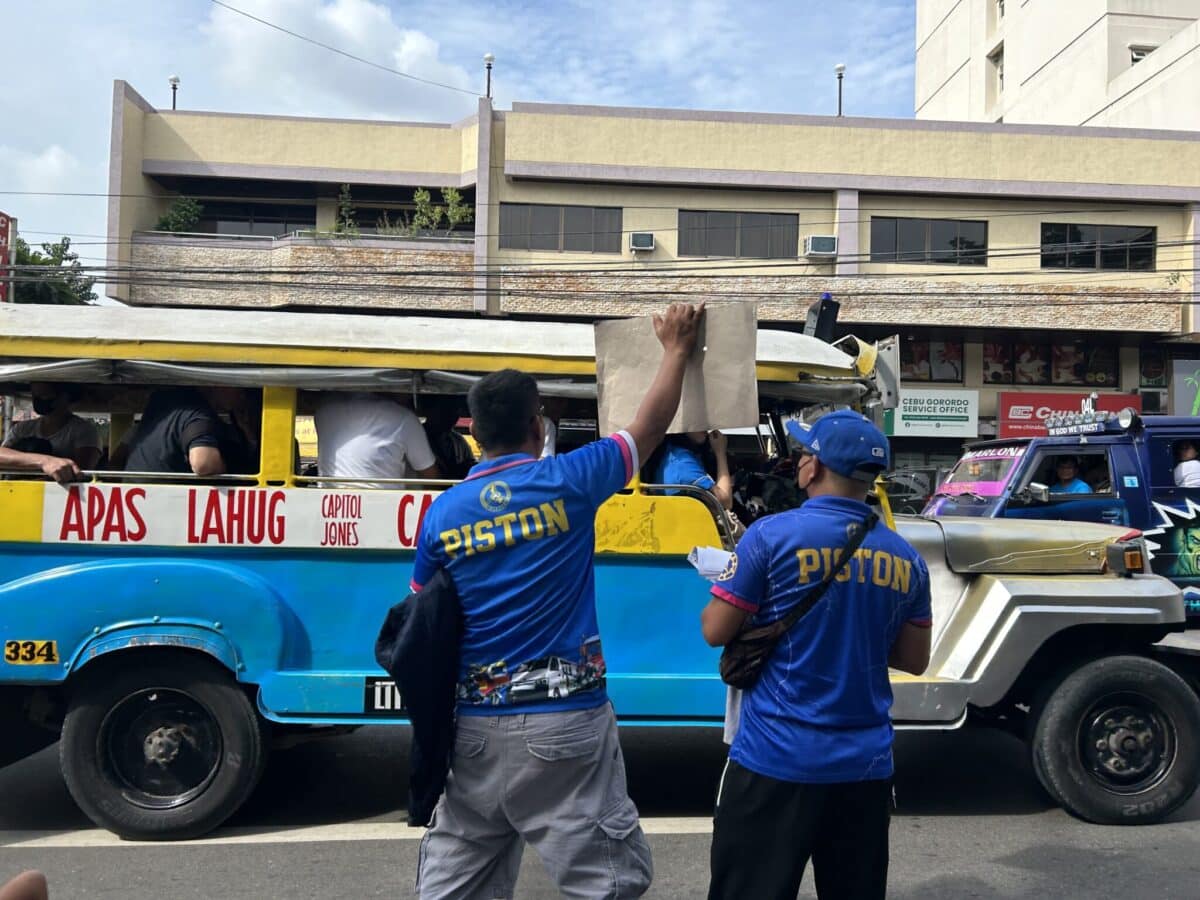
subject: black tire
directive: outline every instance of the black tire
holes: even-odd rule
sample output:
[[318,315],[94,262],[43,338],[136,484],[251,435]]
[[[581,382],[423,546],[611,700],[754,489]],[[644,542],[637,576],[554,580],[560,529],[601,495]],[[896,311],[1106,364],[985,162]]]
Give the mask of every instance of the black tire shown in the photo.
[[175,655],[148,659],[131,656],[126,666],[116,659],[84,681],[71,697],[60,741],[60,766],[72,798],[92,821],[124,838],[143,840],[187,839],[203,835],[220,825],[244,803],[258,782],[266,762],[265,730],[250,700],[225,669],[201,656]]
[[1034,767],[1048,792],[1076,817],[1099,824],[1148,824],[1160,820],[1187,802],[1200,782],[1200,700],[1183,679],[1163,664],[1138,656],[1114,656],[1087,663],[1069,674],[1052,690],[1034,725],[1031,750]]

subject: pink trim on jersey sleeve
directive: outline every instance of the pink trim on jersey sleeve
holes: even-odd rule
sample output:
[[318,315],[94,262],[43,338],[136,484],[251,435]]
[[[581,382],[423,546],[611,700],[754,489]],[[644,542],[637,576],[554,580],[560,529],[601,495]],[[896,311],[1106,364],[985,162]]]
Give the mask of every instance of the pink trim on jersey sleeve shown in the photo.
[[752,613],[757,612],[759,607],[739,597],[718,585],[714,585],[711,590],[711,594],[721,600],[739,609]]
[[424,586],[410,579],[410,590],[415,593],[423,590]]
[[916,627],[925,628],[932,627],[932,618],[922,618],[920,619],[913,619],[907,620],[907,623]]
[[612,439],[616,440],[621,448],[622,455],[625,465],[626,474],[625,479],[626,483],[632,480],[640,467],[636,443],[627,431],[622,430],[611,435]]

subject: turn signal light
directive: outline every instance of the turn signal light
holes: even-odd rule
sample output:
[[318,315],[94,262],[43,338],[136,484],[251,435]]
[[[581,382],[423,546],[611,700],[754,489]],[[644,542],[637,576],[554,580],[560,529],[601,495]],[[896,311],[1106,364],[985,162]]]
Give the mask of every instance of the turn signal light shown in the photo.
[[1119,541],[1108,545],[1106,549],[1106,569],[1113,574],[1127,576],[1145,572],[1145,559],[1144,548],[1140,539],[1136,541]]

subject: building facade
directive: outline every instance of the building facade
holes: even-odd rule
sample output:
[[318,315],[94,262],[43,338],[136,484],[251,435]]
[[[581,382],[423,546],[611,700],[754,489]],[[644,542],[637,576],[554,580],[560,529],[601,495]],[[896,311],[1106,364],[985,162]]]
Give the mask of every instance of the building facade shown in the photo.
[[[841,303],[839,330],[870,338],[901,334],[906,394],[930,401],[955,390],[970,398],[969,424],[897,431],[897,449],[925,462],[955,454],[962,437],[1003,433],[1020,399],[1054,395],[1072,407],[1084,393],[1144,394],[1145,405],[1167,404],[1168,370],[1197,329],[1193,273],[1200,269],[1200,133],[775,115],[517,103],[501,112],[482,99],[476,117],[443,126],[155,110],[122,81],[114,92],[109,228],[112,297],[133,304],[283,308],[329,307],[502,316],[590,319],[641,314],[677,298],[756,303],[760,321],[799,329],[813,300],[827,290]],[[475,210],[474,222],[454,229],[395,229],[414,214],[416,191],[454,188]],[[192,233],[156,231],[158,219],[180,195],[195,198],[205,208]],[[357,237],[337,232],[347,207],[357,221]]]
[[917,0],[915,114],[921,119],[1200,130],[1200,0]]

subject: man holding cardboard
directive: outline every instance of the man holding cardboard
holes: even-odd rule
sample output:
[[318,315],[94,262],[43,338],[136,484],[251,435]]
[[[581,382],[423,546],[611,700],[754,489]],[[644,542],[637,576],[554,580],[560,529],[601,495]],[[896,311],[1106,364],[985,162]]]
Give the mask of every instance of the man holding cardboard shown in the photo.
[[653,878],[650,851],[627,791],[614,714],[605,691],[605,667],[596,614],[593,563],[595,513],[601,504],[631,480],[643,459],[659,445],[679,405],[685,369],[694,349],[704,308],[675,303],[653,325],[664,354],[656,376],[628,427],[576,451],[539,460],[545,438],[537,386],[532,376],[509,369],[482,378],[468,394],[473,434],[485,454],[463,482],[442,494],[427,511],[418,541],[412,588],[419,589],[441,568],[451,576],[460,598],[464,620],[454,755],[446,788],[421,846],[417,887],[422,898],[501,898],[513,895],[524,844],[533,846],[564,897],[639,897]]

